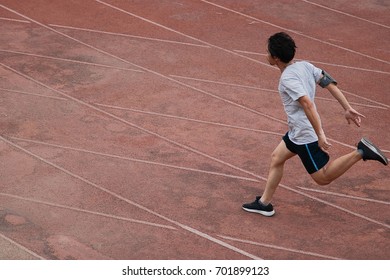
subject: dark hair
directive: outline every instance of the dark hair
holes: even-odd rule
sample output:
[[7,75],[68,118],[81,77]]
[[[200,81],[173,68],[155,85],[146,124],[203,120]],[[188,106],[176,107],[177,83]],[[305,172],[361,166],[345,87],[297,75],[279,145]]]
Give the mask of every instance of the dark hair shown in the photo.
[[287,63],[291,61],[294,58],[295,54],[295,50],[297,47],[294,41],[287,33],[283,32],[279,32],[269,37],[268,42],[268,50],[272,57],[276,57],[280,59],[282,62]]

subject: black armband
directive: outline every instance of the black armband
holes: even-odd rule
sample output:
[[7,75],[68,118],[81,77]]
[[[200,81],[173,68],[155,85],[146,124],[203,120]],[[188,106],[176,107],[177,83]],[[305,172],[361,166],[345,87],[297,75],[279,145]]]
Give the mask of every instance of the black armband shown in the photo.
[[337,85],[337,81],[329,75],[326,71],[322,70],[322,73],[323,77],[319,80],[318,84],[323,88],[324,88],[330,84],[332,83],[336,85]]

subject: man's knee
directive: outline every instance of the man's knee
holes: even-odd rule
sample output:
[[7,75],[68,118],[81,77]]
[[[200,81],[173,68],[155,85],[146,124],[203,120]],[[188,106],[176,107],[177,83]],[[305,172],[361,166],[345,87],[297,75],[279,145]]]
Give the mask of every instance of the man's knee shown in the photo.
[[283,166],[286,161],[290,158],[294,156],[295,154],[288,150],[284,141],[281,141],[280,143],[271,154],[271,167],[274,167]]
[[310,175],[317,184],[322,186],[330,184],[332,181],[327,177],[325,171],[324,173],[324,169],[322,169],[318,171]]
[[314,179],[315,182],[319,185],[323,186],[327,185],[331,183],[332,182],[326,179]]
[[283,165],[287,159],[281,153],[276,150],[274,150],[271,155],[271,166],[274,166]]

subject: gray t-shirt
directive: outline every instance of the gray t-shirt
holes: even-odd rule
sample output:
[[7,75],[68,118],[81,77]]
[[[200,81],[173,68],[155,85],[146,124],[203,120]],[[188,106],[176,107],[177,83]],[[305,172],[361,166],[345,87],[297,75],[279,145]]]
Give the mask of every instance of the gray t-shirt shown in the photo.
[[296,62],[288,66],[283,72],[280,78],[279,85],[279,91],[288,119],[289,132],[288,134],[291,141],[296,144],[306,144],[317,141],[319,140],[315,132],[302,107],[298,101],[299,98],[306,95],[314,103],[316,85],[320,78],[321,78],[322,70],[316,67],[310,63],[305,61]]

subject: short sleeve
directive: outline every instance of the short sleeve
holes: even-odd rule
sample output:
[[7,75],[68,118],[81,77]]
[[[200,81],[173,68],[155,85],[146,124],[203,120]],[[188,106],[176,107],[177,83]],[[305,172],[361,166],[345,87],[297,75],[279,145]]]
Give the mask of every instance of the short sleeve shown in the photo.
[[285,93],[289,95],[294,101],[296,101],[301,97],[307,95],[305,89],[301,80],[298,76],[293,73],[289,73],[291,74],[286,75],[281,79],[281,83]]
[[317,84],[321,78],[322,73],[322,69],[318,68],[313,65],[312,64],[313,68],[313,75],[316,82]]

